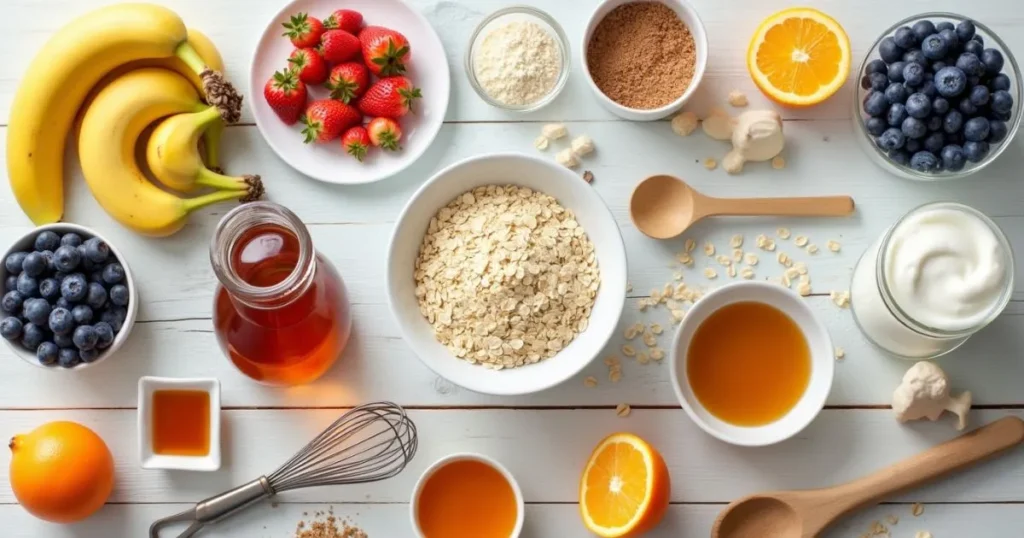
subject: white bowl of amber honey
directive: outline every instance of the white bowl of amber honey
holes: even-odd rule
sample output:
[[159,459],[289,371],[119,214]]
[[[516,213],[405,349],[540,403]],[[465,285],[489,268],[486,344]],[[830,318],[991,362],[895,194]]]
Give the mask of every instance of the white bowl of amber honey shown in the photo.
[[670,365],[673,386],[682,406],[693,421],[709,434],[728,443],[744,446],[763,446],[778,443],[798,433],[810,424],[823,408],[832,386],[834,371],[834,351],[828,331],[800,295],[778,284],[751,281],[730,283],[707,294],[692,307],[676,332]]
[[220,430],[220,415],[221,405],[219,380],[212,378],[169,378],[144,376],[138,382],[138,446],[141,464],[144,469],[156,469],[206,471],[217,471],[221,465]]

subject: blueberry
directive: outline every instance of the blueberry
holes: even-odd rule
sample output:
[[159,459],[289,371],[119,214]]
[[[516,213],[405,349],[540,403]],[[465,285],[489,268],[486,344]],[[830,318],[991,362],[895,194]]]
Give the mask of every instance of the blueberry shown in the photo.
[[41,327],[32,323],[28,323],[24,325],[22,338],[21,342],[23,347],[28,350],[35,350],[46,338],[46,331]]
[[890,106],[886,116],[886,120],[889,126],[895,127],[899,127],[907,116],[906,107],[900,103],[895,103]]
[[958,23],[955,29],[958,37],[960,41],[966,43],[974,37],[976,32],[976,29],[973,21],[965,20]]
[[121,332],[120,331],[127,318],[128,313],[126,307],[115,307],[110,310],[113,314],[115,323],[111,323],[115,333]]
[[51,278],[46,278],[39,282],[39,289],[41,297],[51,303],[57,300],[60,296],[60,286],[58,280]]
[[17,276],[11,275],[6,277],[5,282],[5,286],[3,291],[6,292],[16,290],[17,282]]
[[912,154],[922,149],[922,145],[920,139],[914,139],[908,138],[905,144],[903,149],[910,154]]
[[38,252],[31,252],[23,259],[23,273],[33,277],[38,277],[44,274],[47,268],[47,263],[43,255]]
[[988,138],[990,129],[989,122],[986,118],[980,117],[975,117],[967,121],[964,126],[964,136],[969,141],[980,142],[985,140]]
[[52,272],[56,270],[54,263],[54,251],[44,250],[38,253],[42,255],[46,263],[46,270]]
[[70,332],[67,334],[53,334],[53,340],[55,344],[62,348],[70,348],[74,347],[72,337]]
[[960,100],[958,104],[958,108],[965,116],[969,117],[974,115],[978,113],[978,107],[973,104],[968,97],[965,97]]
[[985,67],[980,59],[974,53],[965,52],[960,54],[955,63],[956,67],[962,70],[967,76],[982,76],[985,72]]
[[946,98],[958,96],[965,90],[967,82],[967,75],[960,68],[952,66],[947,66],[936,72],[934,78],[936,88],[939,94]]
[[967,87],[972,88],[981,84],[981,77],[977,76],[969,76],[968,79],[968,83]]
[[88,275],[88,281],[91,283],[95,283],[104,284],[102,274],[102,270],[98,270],[93,272]]
[[968,161],[977,163],[983,160],[989,151],[989,144],[985,142],[966,141],[963,145],[964,152]]
[[23,324],[21,320],[15,316],[9,316],[0,321],[0,336],[9,341],[16,341],[21,338],[23,329]]
[[902,61],[898,61],[889,65],[887,69],[887,75],[889,80],[893,82],[904,82],[903,71],[907,63]]
[[940,97],[936,98],[932,101],[932,111],[934,114],[943,115],[949,111],[949,102],[945,99]]
[[22,271],[22,265],[27,253],[23,252],[17,252],[9,255],[5,260],[5,269],[9,275],[18,276]]
[[40,252],[46,250],[54,251],[59,246],[60,242],[60,237],[54,232],[46,229],[37,236],[34,242],[34,246],[35,250]]
[[18,276],[17,289],[20,293],[26,297],[35,297],[39,296],[38,281],[27,274],[23,272]]
[[928,118],[926,125],[929,132],[934,132],[942,130],[943,124],[943,117],[939,115],[933,115]]
[[910,166],[915,170],[922,172],[931,172],[937,170],[939,166],[939,162],[936,156],[931,152],[922,150],[913,154],[910,160]]
[[94,237],[86,241],[84,244],[86,252],[86,256],[95,263],[101,264],[107,261],[110,254],[110,248],[102,239]]
[[[886,121],[877,117],[870,117],[865,123],[865,127],[869,134],[876,137],[881,135],[887,127]],[[111,288],[111,297],[113,300],[113,288]]]
[[947,53],[949,48],[947,42],[938,34],[932,34],[924,39],[921,44],[921,53],[929,60],[941,60]]
[[[988,141],[991,143],[999,143],[1006,137],[1008,130],[1005,121],[997,120],[989,120],[989,134]],[[114,293],[112,289],[111,294]]]
[[1010,120],[1013,115],[1009,112],[998,112],[989,110],[989,118],[993,119],[1006,122]]
[[[124,281],[125,277],[125,272],[123,267],[120,263],[114,262],[103,268],[102,278],[105,283],[111,285]],[[884,101],[884,97],[879,94],[882,98]]]
[[865,74],[860,80],[860,84],[863,89],[871,89],[872,85],[871,81],[870,74]]
[[943,129],[948,134],[953,134],[959,132],[963,127],[964,120],[962,114],[957,110],[951,110],[945,115]]
[[968,95],[968,97],[971,103],[978,107],[982,107],[989,103],[990,97],[989,89],[983,85],[977,85],[972,87]]
[[102,321],[93,326],[98,336],[97,349],[106,349],[112,345],[114,338],[114,332],[112,327],[107,323]]
[[78,350],[71,348],[63,348],[59,350],[58,361],[59,366],[66,368],[72,368],[81,362]]
[[981,56],[981,61],[984,65],[986,73],[990,75],[995,75],[1000,73],[1004,65],[1004,57],[997,49],[984,49]]
[[37,298],[28,299],[24,304],[24,314],[28,321],[40,326],[47,326],[49,317],[51,312],[51,306],[45,299]]
[[1013,99],[1007,90],[997,90],[991,94],[990,106],[993,111],[1003,113],[1011,113],[1013,106]]
[[75,346],[80,350],[89,350],[94,349],[98,341],[98,335],[96,331],[92,326],[86,325],[81,325],[74,329],[72,338]]
[[916,139],[924,137],[927,133],[927,125],[921,120],[913,117],[909,117],[901,124],[901,131],[907,138]]
[[923,94],[919,93],[914,93],[908,97],[905,105],[907,113],[912,117],[920,119],[926,118],[931,112],[931,100]]
[[69,309],[72,308],[72,304],[65,298],[62,296],[56,300],[55,305],[55,306]]
[[25,296],[15,289],[7,292],[0,301],[0,309],[9,314],[15,314],[19,312],[25,299]]
[[936,72],[940,69],[947,66],[948,65],[944,62],[940,61],[936,61],[931,63],[930,69],[932,72]]
[[867,65],[865,69],[865,74],[876,73],[880,73],[885,74],[887,70],[885,62],[880,59],[872,59]]
[[980,34],[976,34],[972,39],[972,41],[974,41],[978,43],[983,46],[984,46],[984,39]]
[[953,27],[945,27],[939,30],[938,35],[944,42],[946,46],[946,50],[949,52],[953,52],[959,50],[960,45],[960,41]]
[[885,74],[876,73],[867,74],[868,89],[871,89],[877,92],[884,92],[889,83],[889,80]]
[[62,246],[66,246],[77,247],[83,243],[82,237],[78,234],[74,232],[70,232],[65,234],[61,237],[60,244]]
[[90,323],[94,316],[94,312],[88,305],[77,305],[70,310],[75,324],[81,325]]
[[981,44],[976,41],[972,40],[965,43],[963,49],[965,53],[969,53],[979,57],[983,54],[984,49],[982,44]]
[[88,291],[88,286],[84,276],[80,273],[75,273],[66,277],[61,283],[61,296],[72,303],[77,303],[82,301],[86,298]]
[[992,91],[996,91],[1001,90],[1008,91],[1011,85],[1009,77],[1005,74],[1001,73],[992,78],[990,82],[989,81],[989,86]]
[[953,23],[948,21],[938,22],[935,27],[937,32],[940,32],[947,29],[952,30],[956,29]]
[[926,66],[929,62],[929,58],[927,58],[921,50],[915,49],[907,52],[903,54],[902,59],[905,62],[911,62],[918,63]]
[[79,355],[80,359],[85,363],[89,363],[93,362],[98,359],[100,353],[98,349],[92,349],[88,350],[80,350]]
[[909,87],[916,87],[921,85],[925,79],[925,68],[921,64],[914,62],[906,63],[902,73],[905,84]]
[[909,162],[909,153],[904,150],[897,150],[888,153],[889,158],[895,163],[902,166],[907,166]]
[[964,168],[966,161],[966,157],[963,150],[960,146],[953,144],[944,147],[941,152],[941,157],[943,165],[947,170],[954,171],[958,171]]
[[124,285],[119,284],[111,287],[109,291],[109,298],[112,303],[117,306],[127,306],[129,302],[129,295],[128,288]]
[[113,329],[115,333],[119,332],[122,327],[123,320],[119,322],[119,318],[116,312],[112,310],[107,310],[101,314],[100,318],[102,322],[108,323]]
[[898,128],[889,128],[879,137],[878,144],[881,148],[888,151],[895,150],[902,148],[905,142],[905,136]]
[[81,263],[81,270],[88,271],[92,271],[96,269],[98,265],[93,262],[87,257],[85,249],[85,244],[76,247]]
[[912,26],[912,30],[918,42],[922,41],[928,36],[937,32],[935,25],[930,20],[922,20],[917,22]]
[[904,50],[895,43],[894,38],[890,36],[884,38],[879,45],[879,54],[882,60],[887,63],[892,63],[897,61],[902,57]]
[[942,132],[931,132],[924,140],[922,145],[923,149],[934,154],[939,154],[946,142]]
[[48,320],[47,325],[54,334],[67,335],[73,331],[75,324],[71,311],[61,307],[57,307],[51,311]]
[[59,352],[59,348],[55,343],[48,341],[44,341],[36,348],[36,357],[41,364],[49,366],[57,362]]
[[65,245],[60,247],[55,251],[53,264],[58,271],[67,272],[74,271],[79,265],[81,261],[81,254],[77,247],[73,247]]
[[906,49],[912,49],[917,45],[918,41],[911,28],[907,26],[902,26],[895,31],[893,35],[894,42],[900,47]]
[[106,303],[108,299],[107,289],[101,284],[93,282],[88,284],[88,289],[86,301],[87,305],[94,309],[101,309]]
[[900,83],[891,83],[886,89],[884,93],[886,99],[890,104],[905,103],[909,93],[905,86]]

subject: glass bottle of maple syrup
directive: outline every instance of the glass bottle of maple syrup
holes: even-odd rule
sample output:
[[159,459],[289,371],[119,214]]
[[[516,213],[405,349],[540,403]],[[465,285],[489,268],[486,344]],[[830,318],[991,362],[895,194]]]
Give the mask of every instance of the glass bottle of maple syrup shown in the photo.
[[285,207],[270,202],[255,202],[239,206],[227,214],[217,226],[211,246],[211,261],[219,283],[214,298],[213,321],[219,343],[232,362],[242,373],[259,382],[271,385],[296,385],[310,382],[323,375],[341,355],[348,341],[351,326],[350,307],[343,281],[330,262],[314,249],[308,230],[298,217]]

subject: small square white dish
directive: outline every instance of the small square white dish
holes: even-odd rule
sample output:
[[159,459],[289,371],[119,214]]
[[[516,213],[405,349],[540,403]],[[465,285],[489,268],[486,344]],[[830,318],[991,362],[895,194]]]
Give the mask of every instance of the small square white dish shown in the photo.
[[[141,466],[145,469],[185,470],[194,471],[217,471],[221,465],[220,431],[221,427],[220,413],[221,409],[220,384],[216,378],[173,378],[144,376],[139,379],[138,388],[138,448]],[[207,455],[201,456],[162,455],[154,453],[152,429],[153,425],[153,394],[159,390],[192,390],[206,392],[210,398],[209,422],[210,430],[210,449]]]

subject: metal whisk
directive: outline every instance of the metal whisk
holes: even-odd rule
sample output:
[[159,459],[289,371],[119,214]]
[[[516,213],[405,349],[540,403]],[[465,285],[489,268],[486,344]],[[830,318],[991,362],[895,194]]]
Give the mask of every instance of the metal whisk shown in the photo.
[[257,502],[285,491],[317,486],[358,484],[378,481],[397,476],[414,457],[418,444],[416,427],[402,407],[390,402],[378,402],[360,406],[348,411],[274,472],[231,490],[199,502],[192,508],[154,522],[150,528],[150,538],[159,538],[160,529],[179,522],[191,524],[177,538],[187,538],[196,534],[204,527],[227,517]]

